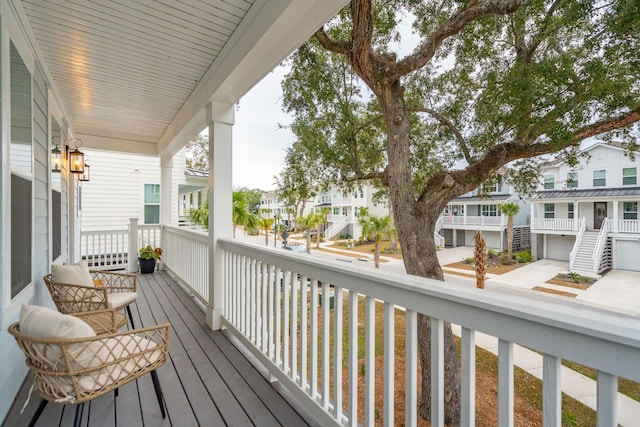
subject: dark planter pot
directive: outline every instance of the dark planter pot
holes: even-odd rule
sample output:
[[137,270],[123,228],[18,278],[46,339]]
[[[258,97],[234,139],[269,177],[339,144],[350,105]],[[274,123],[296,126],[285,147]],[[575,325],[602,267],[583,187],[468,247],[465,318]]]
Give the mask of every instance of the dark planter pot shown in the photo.
[[140,271],[143,274],[153,273],[155,270],[156,263],[156,259],[152,258],[148,259],[138,258],[139,261]]

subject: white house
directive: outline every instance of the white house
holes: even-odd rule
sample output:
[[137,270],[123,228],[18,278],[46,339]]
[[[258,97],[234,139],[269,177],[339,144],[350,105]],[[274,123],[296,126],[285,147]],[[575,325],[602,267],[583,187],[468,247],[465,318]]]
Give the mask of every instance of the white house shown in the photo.
[[374,201],[374,196],[376,189],[370,185],[363,185],[365,186],[348,191],[333,187],[329,190],[317,195],[311,209],[313,211],[319,211],[324,208],[329,210],[328,221],[328,226],[325,232],[325,238],[328,239],[341,235],[348,235],[352,238],[359,238],[361,235],[361,227],[358,222],[359,217],[363,208],[367,211],[368,215],[382,217],[390,214],[387,204]]
[[482,233],[488,247],[500,251],[506,249],[506,233],[508,217],[501,212],[500,205],[509,202],[519,203],[520,211],[514,218],[514,247],[519,248],[529,247],[529,202],[525,199],[521,199],[510,185],[504,183],[493,185],[489,188],[485,188],[483,194],[478,188],[451,201],[444,210],[441,219],[436,226],[436,232],[443,236],[446,246],[474,246],[474,232],[479,229]]
[[614,142],[598,142],[583,151],[579,164],[573,167],[562,161],[553,162],[543,169],[538,195],[531,199],[532,239],[536,257],[569,261],[571,270],[595,274],[611,268],[640,271],[637,255],[640,251],[640,227],[638,219],[638,203],[640,199],[640,187],[638,179],[640,160],[628,157],[622,145]]

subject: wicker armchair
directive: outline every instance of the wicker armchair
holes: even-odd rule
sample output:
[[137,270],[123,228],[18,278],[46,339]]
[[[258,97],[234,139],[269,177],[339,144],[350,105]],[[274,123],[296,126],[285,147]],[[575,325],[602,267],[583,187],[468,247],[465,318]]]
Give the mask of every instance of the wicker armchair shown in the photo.
[[116,332],[127,323],[128,319],[126,315],[113,309],[107,309],[103,310],[73,313],[69,314],[82,320],[90,326],[94,330],[97,335],[112,333]]
[[136,300],[136,275],[128,274],[91,270],[90,272],[94,286],[55,282],[51,274],[44,276],[44,281],[58,310],[62,313],[69,314],[74,313],[107,309],[114,309],[118,311],[126,308],[132,328],[135,328],[130,306]]
[[119,387],[150,372],[163,419],[166,417],[162,391],[156,371],[168,358],[169,335],[170,323],[124,332],[119,332],[83,338],[38,338],[21,334],[20,323],[13,323],[8,330],[13,335],[26,357],[26,363],[33,374],[35,381],[34,385],[42,399],[29,425],[34,425],[49,401],[59,403],[77,405],[74,425],[79,427],[85,402],[96,398],[115,390]]

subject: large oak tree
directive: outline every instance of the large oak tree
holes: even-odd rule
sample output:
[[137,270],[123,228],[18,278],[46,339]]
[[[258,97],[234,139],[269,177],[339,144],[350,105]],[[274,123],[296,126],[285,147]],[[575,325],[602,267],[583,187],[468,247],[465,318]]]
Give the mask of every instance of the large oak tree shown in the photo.
[[[292,127],[298,138],[298,146],[318,161],[325,178],[344,183],[372,180],[387,190],[407,272],[414,275],[443,280],[433,238],[435,223],[449,201],[508,171],[518,171],[510,177],[516,185],[536,176],[537,156],[558,152],[574,153],[584,139],[595,136],[614,137],[635,144],[635,123],[640,117],[639,1],[546,0],[390,1],[352,0],[349,6],[323,27],[290,58],[291,71],[283,82],[285,109],[294,115]],[[451,328],[445,330],[445,421],[452,426],[459,423],[459,368]],[[423,382],[419,413],[428,418],[430,411],[430,387],[429,318],[420,315],[420,355]],[[412,53],[402,56],[392,50],[400,39],[402,25],[410,23],[418,43]]]

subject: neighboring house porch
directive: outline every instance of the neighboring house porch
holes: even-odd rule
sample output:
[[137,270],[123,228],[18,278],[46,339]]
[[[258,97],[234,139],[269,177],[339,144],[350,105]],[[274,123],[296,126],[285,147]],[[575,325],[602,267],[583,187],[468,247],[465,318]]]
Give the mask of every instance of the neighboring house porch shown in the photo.
[[640,187],[626,187],[622,188],[584,189],[542,191],[531,201],[532,233],[536,235],[535,242],[537,257],[570,261],[570,270],[593,274],[597,274],[612,268],[640,271],[637,256],[640,250],[640,222],[638,216],[638,205],[640,201]]
[[444,211],[441,219],[436,226],[436,232],[444,237],[446,247],[474,246],[474,236],[476,229],[481,231],[488,247],[492,249],[501,251],[507,249],[506,234],[508,217],[502,214],[500,207],[503,203],[516,201],[521,204],[520,212],[514,219],[514,228],[515,232],[514,245],[516,249],[529,247],[529,230],[527,222],[527,204],[516,196],[511,194],[493,194],[485,197],[474,195],[461,196],[451,201]]

